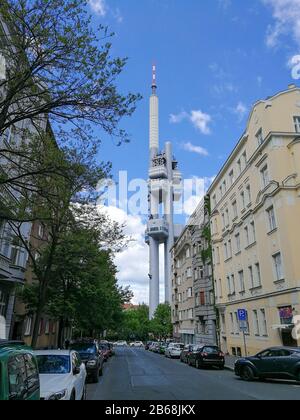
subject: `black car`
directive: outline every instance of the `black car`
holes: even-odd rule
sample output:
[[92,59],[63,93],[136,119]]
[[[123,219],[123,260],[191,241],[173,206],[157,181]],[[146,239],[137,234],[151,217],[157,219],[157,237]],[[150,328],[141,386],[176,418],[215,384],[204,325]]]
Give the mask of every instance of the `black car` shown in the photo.
[[184,349],[181,354],[180,359],[181,362],[184,363],[188,363],[188,358],[189,356],[192,352],[195,346],[193,345],[186,345]]
[[257,354],[256,356],[238,359],[235,365],[235,374],[246,381],[252,381],[256,379],[283,379],[294,380],[300,382],[300,348],[278,347],[274,348],[271,348]]
[[81,361],[85,363],[88,377],[94,383],[98,383],[99,379],[99,376],[102,376],[103,372],[104,358],[103,354],[100,349],[97,342],[92,342],[94,341],[89,342],[83,341],[85,342],[79,342],[72,344],[71,349],[77,351],[81,357]]
[[208,346],[201,345],[203,346],[194,346],[193,351],[189,354],[188,358],[188,362],[189,366],[194,366],[199,369],[206,367],[217,367],[222,370],[224,369],[225,365],[225,356],[223,352],[216,346]]

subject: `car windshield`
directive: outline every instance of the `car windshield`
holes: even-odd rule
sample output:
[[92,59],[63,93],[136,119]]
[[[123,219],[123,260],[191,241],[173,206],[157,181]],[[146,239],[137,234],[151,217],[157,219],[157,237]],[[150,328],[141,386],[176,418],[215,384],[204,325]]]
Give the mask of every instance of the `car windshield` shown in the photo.
[[83,354],[92,354],[96,353],[96,346],[92,344],[76,344],[72,346],[72,349],[77,351],[78,353]]
[[184,345],[180,344],[175,344],[174,347],[176,349],[184,349]]
[[52,355],[39,355],[41,356],[37,356],[39,371],[40,374],[66,374],[70,373],[71,368],[70,363],[70,357],[68,356]]

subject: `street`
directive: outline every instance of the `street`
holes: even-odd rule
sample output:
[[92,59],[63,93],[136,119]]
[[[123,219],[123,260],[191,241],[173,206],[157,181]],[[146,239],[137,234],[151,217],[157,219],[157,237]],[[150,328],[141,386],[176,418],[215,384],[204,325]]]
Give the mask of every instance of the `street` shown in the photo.
[[205,370],[199,371],[181,363],[177,360],[172,360],[140,349],[122,348],[116,350],[116,355],[105,365],[104,374],[97,385],[88,384],[88,400],[139,400],[153,401],[165,400],[169,401],[192,400],[293,400],[300,400],[300,385],[290,382],[272,381],[247,383],[237,379],[231,371]]

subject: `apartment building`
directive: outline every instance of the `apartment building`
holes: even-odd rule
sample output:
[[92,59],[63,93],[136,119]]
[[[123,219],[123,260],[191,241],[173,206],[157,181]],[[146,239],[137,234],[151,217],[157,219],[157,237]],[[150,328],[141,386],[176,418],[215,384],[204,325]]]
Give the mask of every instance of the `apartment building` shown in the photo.
[[195,307],[195,343],[199,344],[216,345],[217,341],[216,329],[216,315],[215,302],[214,285],[212,267],[212,253],[210,239],[210,209],[209,198],[207,195],[200,203],[196,209],[189,222],[191,234],[192,252],[192,267],[194,283]]
[[171,250],[172,262],[172,322],[174,326],[174,337],[176,340],[186,344],[195,344],[195,319],[194,321],[195,302],[193,284],[193,265],[192,246],[190,225],[187,225]]
[[[21,298],[17,296],[12,319],[11,336],[12,340],[23,340],[26,344],[31,345],[35,318],[34,314],[29,312],[26,307]],[[59,345],[59,321],[45,313],[43,315],[39,325],[39,334],[36,348],[45,349],[57,348]],[[38,258],[42,249],[47,243],[47,233],[42,223],[37,221],[32,224],[30,236],[30,247],[34,257]],[[26,267],[24,282],[20,287],[20,291],[24,285],[29,286],[33,285],[35,281],[35,277],[30,260],[29,258]],[[63,335],[62,342],[64,342],[64,337],[70,337],[70,331],[63,331]]]
[[220,339],[223,351],[236,355],[245,354],[243,336],[239,328],[238,309],[246,309],[248,316],[248,330],[246,334],[247,352],[253,354],[269,346],[284,345],[300,345],[293,337],[294,316],[300,315],[300,226],[299,222],[300,208],[300,89],[291,84],[288,89],[269,98],[256,103],[251,112],[245,132],[208,191],[211,198],[211,224],[216,302],[220,317]]

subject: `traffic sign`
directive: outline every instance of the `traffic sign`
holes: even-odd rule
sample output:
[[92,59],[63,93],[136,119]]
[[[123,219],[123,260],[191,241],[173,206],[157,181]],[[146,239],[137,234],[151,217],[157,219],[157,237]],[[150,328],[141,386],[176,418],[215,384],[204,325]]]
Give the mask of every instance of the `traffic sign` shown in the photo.
[[247,311],[244,309],[239,309],[238,312],[238,317],[239,321],[247,321],[248,317]]
[[248,322],[246,321],[239,321],[239,323],[240,331],[244,332],[248,332]]

